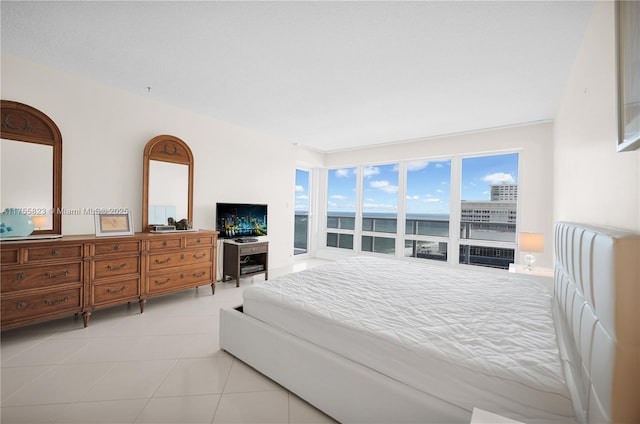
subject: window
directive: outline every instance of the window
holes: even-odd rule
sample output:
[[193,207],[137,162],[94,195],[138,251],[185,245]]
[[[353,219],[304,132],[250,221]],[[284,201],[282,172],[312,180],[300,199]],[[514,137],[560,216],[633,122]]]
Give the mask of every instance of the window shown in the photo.
[[508,269],[508,265],[514,259],[514,249],[500,246],[490,242],[516,243],[516,228],[518,185],[518,153],[509,154],[464,158],[462,162],[460,230],[460,240],[488,241],[490,243],[460,245],[460,263],[502,268]]
[[362,200],[362,228],[361,251],[389,254],[395,254],[395,237],[388,237],[383,235],[397,233],[398,221],[397,217],[398,205],[398,194],[399,166],[395,163],[385,165],[369,166],[363,167]]
[[309,171],[300,169],[296,169],[295,194],[295,218],[294,241],[294,255],[304,254],[308,252],[309,212]]
[[507,269],[514,260],[515,253],[518,194],[518,153],[468,157],[454,156],[448,159],[412,161],[328,170],[327,191],[328,201],[326,245],[332,247],[404,257],[501,268]]
[[447,261],[448,240],[449,235],[451,160],[444,161],[415,161],[407,163],[405,214],[405,257],[412,257]]
[[327,246],[345,249],[353,249],[353,237],[355,228],[356,210],[356,196],[357,174],[356,167],[348,168],[332,169],[328,171],[327,206]]

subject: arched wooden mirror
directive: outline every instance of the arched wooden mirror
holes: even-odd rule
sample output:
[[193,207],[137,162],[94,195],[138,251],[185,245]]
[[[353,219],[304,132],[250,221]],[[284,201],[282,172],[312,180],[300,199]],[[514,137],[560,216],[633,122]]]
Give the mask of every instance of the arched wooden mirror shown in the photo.
[[169,216],[177,221],[185,218],[192,223],[193,203],[193,155],[187,144],[179,138],[169,135],[160,135],[150,140],[147,144],[144,151],[143,178],[143,231],[150,231],[152,225],[166,225]]
[[34,235],[61,234],[62,200],[62,137],[57,125],[44,113],[30,106],[13,101],[1,100],[1,130],[0,134],[1,152],[1,184],[0,211],[9,208],[19,208],[32,217],[35,225]]

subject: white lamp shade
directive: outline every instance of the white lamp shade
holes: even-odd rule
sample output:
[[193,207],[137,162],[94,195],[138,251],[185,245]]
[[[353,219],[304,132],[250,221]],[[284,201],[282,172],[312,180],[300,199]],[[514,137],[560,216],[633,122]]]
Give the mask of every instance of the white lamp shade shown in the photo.
[[520,250],[527,252],[544,252],[544,234],[540,233],[526,233],[522,232],[524,233],[520,233],[519,240],[519,244]]

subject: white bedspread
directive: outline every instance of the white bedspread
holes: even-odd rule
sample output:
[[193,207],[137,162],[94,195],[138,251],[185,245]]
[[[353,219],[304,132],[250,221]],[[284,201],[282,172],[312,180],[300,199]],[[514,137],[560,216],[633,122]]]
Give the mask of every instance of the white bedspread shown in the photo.
[[562,372],[551,311],[551,297],[543,286],[505,272],[504,275],[482,271],[368,257],[356,257],[251,286],[244,290],[244,309],[245,313],[413,387],[429,395],[469,411],[476,407],[529,423],[574,422],[574,411]]

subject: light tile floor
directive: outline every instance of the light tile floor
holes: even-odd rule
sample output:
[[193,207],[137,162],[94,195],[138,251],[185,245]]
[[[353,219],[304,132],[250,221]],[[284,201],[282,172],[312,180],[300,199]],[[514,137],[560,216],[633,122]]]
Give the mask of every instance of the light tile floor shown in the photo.
[[[235,423],[330,423],[334,421],[296,396],[219,348],[219,308],[240,305],[244,287],[264,279],[262,275],[243,280],[239,289],[234,282],[218,283],[213,297],[208,286],[148,300],[144,313],[140,315],[137,303],[95,311],[87,328],[83,328],[82,319],[70,317],[1,332],[1,423],[142,423],[202,424]],[[290,269],[270,270],[270,277],[315,266],[323,260],[297,261]]]

